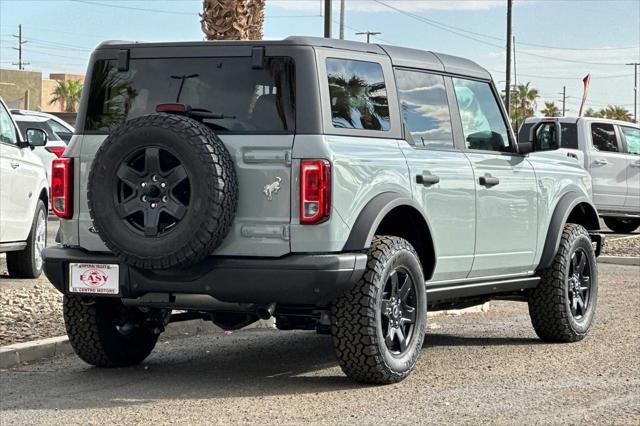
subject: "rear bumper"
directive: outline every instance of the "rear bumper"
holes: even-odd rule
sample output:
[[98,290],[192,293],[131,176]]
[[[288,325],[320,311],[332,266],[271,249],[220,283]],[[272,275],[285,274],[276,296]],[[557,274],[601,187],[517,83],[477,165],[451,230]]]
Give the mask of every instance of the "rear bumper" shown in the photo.
[[44,271],[47,277],[61,293],[67,294],[69,286],[69,263],[98,263],[119,264],[120,295],[103,297],[136,298],[148,293],[206,294],[225,302],[256,303],[272,303],[300,305],[315,305],[328,303],[359,280],[364,273],[367,258],[365,254],[357,253],[322,254],[293,254],[274,259],[238,257],[209,257],[196,265],[183,269],[157,270],[143,270],[131,267],[109,254],[88,252],[77,248],[50,247],[44,250]]

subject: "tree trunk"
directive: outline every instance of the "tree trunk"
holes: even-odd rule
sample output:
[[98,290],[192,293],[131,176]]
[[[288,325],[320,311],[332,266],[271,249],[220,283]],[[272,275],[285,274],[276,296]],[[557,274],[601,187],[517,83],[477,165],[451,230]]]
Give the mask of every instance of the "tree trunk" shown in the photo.
[[208,40],[262,40],[263,30],[265,0],[203,0],[203,13],[200,14],[201,20],[201,28]]

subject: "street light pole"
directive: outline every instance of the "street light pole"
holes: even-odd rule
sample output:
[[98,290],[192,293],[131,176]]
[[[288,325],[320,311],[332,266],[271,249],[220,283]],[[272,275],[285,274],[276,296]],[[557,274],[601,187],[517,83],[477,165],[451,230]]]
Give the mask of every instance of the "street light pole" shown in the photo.
[[634,63],[627,63],[626,65],[630,66],[634,66],[634,119],[636,123],[640,123],[637,113],[638,111],[638,105],[637,101],[638,95],[638,66],[640,66],[640,63],[636,62]]

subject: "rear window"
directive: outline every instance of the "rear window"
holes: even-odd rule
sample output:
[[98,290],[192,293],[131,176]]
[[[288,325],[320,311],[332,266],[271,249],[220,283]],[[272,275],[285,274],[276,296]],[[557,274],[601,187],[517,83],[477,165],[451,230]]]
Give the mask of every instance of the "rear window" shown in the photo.
[[165,103],[180,103],[188,105],[192,108],[223,115],[220,119],[203,119],[204,124],[219,132],[254,132],[265,133],[294,131],[294,95],[293,91],[294,65],[290,58],[266,58],[264,67],[259,69],[252,68],[250,57],[230,57],[226,58],[177,58],[131,59],[128,71],[118,72],[116,60],[99,60],[94,65],[90,85],[90,91],[84,128],[88,132],[107,132],[130,119],[155,112],[157,105]]

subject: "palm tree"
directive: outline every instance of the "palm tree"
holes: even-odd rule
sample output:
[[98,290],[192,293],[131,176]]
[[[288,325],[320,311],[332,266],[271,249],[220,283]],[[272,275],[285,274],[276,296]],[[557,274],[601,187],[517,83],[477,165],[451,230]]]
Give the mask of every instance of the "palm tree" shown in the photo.
[[601,118],[603,117],[602,113],[602,109],[601,111],[597,111],[592,108],[589,108],[585,111],[584,116],[588,117],[592,117]]
[[610,119],[633,122],[632,115],[626,108],[619,106],[614,105],[610,105],[605,108],[601,110],[601,114],[606,118]]
[[201,20],[201,28],[208,40],[258,40],[262,39],[263,31],[265,0],[203,0],[203,13],[200,14]]
[[70,81],[58,80],[55,88],[52,93],[53,96],[49,103],[51,105],[58,103],[65,112],[76,112],[83,86],[80,80],[68,80]]
[[551,102],[545,102],[545,108],[541,110],[541,113],[546,117],[556,117],[560,115],[560,113],[559,109],[555,104],[553,101]]
[[515,129],[528,117],[533,116],[537,105],[536,100],[539,96],[538,90],[530,87],[530,82],[518,85],[512,93],[511,91],[510,110],[510,116]]

